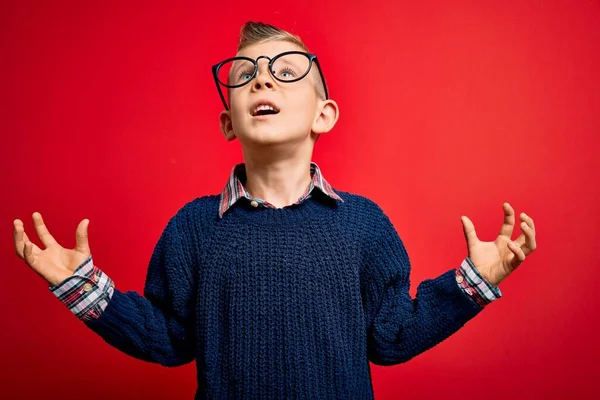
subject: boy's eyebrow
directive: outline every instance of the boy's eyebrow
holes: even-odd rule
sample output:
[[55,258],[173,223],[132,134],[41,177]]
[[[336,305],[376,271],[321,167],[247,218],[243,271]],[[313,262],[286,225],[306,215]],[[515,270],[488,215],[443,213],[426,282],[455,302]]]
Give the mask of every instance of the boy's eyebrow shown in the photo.
[[246,60],[246,64],[243,60],[236,60],[235,62],[234,60],[232,67],[229,72],[230,75],[237,71],[241,68],[246,65],[247,61]]
[[283,63],[289,65],[297,66],[297,65],[291,62],[291,60],[283,58],[281,58],[278,61],[279,63]]

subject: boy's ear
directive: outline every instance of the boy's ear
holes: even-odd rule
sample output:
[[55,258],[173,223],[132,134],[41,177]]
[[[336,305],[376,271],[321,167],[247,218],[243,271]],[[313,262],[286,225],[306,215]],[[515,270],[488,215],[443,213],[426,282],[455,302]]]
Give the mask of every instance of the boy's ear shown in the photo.
[[330,99],[321,102],[318,112],[315,119],[313,123],[312,130],[314,133],[321,134],[329,132],[335,125],[339,117],[339,109],[337,104],[335,101]]
[[233,128],[231,116],[229,110],[224,110],[219,114],[220,126],[221,130],[227,140],[230,141],[234,140],[236,137]]

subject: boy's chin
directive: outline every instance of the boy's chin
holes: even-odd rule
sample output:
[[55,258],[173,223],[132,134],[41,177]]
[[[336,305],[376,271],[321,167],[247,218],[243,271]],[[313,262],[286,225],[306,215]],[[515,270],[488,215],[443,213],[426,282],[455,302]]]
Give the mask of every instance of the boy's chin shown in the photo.
[[269,127],[258,130],[253,130],[244,134],[243,137],[238,136],[241,142],[247,145],[276,145],[290,143],[297,143],[304,139],[308,139],[309,135],[299,135],[301,134],[283,131],[274,127]]

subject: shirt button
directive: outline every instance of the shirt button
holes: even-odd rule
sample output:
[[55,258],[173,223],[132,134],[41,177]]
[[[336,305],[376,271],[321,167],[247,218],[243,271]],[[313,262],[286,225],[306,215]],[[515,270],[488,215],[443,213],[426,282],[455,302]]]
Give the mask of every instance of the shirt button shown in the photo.
[[456,278],[456,282],[460,284],[462,283],[464,279],[462,275],[457,275]]
[[255,208],[258,207],[258,202],[254,200],[252,200],[250,204],[251,204],[251,206]]
[[84,292],[88,292],[92,290],[92,285],[89,283],[85,283],[83,286],[83,290]]

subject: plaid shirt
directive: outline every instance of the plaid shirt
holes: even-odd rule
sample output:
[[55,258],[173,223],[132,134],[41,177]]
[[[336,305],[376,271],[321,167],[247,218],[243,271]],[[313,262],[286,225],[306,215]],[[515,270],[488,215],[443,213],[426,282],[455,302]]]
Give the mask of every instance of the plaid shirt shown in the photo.
[[81,320],[86,321],[97,318],[107,305],[114,291],[114,284],[112,280],[93,264],[91,255],[74,271],[74,274],[55,286],[49,288],[58,298],[62,302]]
[[[241,163],[233,167],[228,181],[221,194],[221,198],[219,210],[219,217],[222,218],[225,212],[239,200],[245,198],[249,200],[251,205],[255,207],[262,206],[272,208],[277,208],[265,200],[257,198],[252,198],[245,188],[246,176],[245,164]],[[334,191],[328,182],[324,179],[317,163],[311,162],[310,167],[310,172],[312,179],[308,187],[304,193],[294,204],[299,204],[310,197],[313,189],[318,188],[326,195],[336,200],[343,201]]]
[[[87,321],[97,318],[107,305],[114,292],[114,284],[112,280],[93,264],[91,255],[84,263],[75,270],[73,275],[57,285],[49,287],[59,300],[63,302],[80,320]],[[490,284],[480,275],[472,261],[467,256],[462,262],[459,268],[455,272],[456,281],[466,294],[482,307],[502,296],[499,288]],[[218,214],[221,219],[228,209],[241,199],[246,198],[253,207],[262,207],[277,208],[267,201],[257,198],[252,198],[244,186],[246,179],[245,165],[241,163],[233,167],[228,181],[222,192]],[[324,178],[317,164],[313,162],[310,166],[310,171],[312,178],[308,188],[295,204],[300,204],[311,196],[313,190],[318,189],[329,197],[344,202]]]

